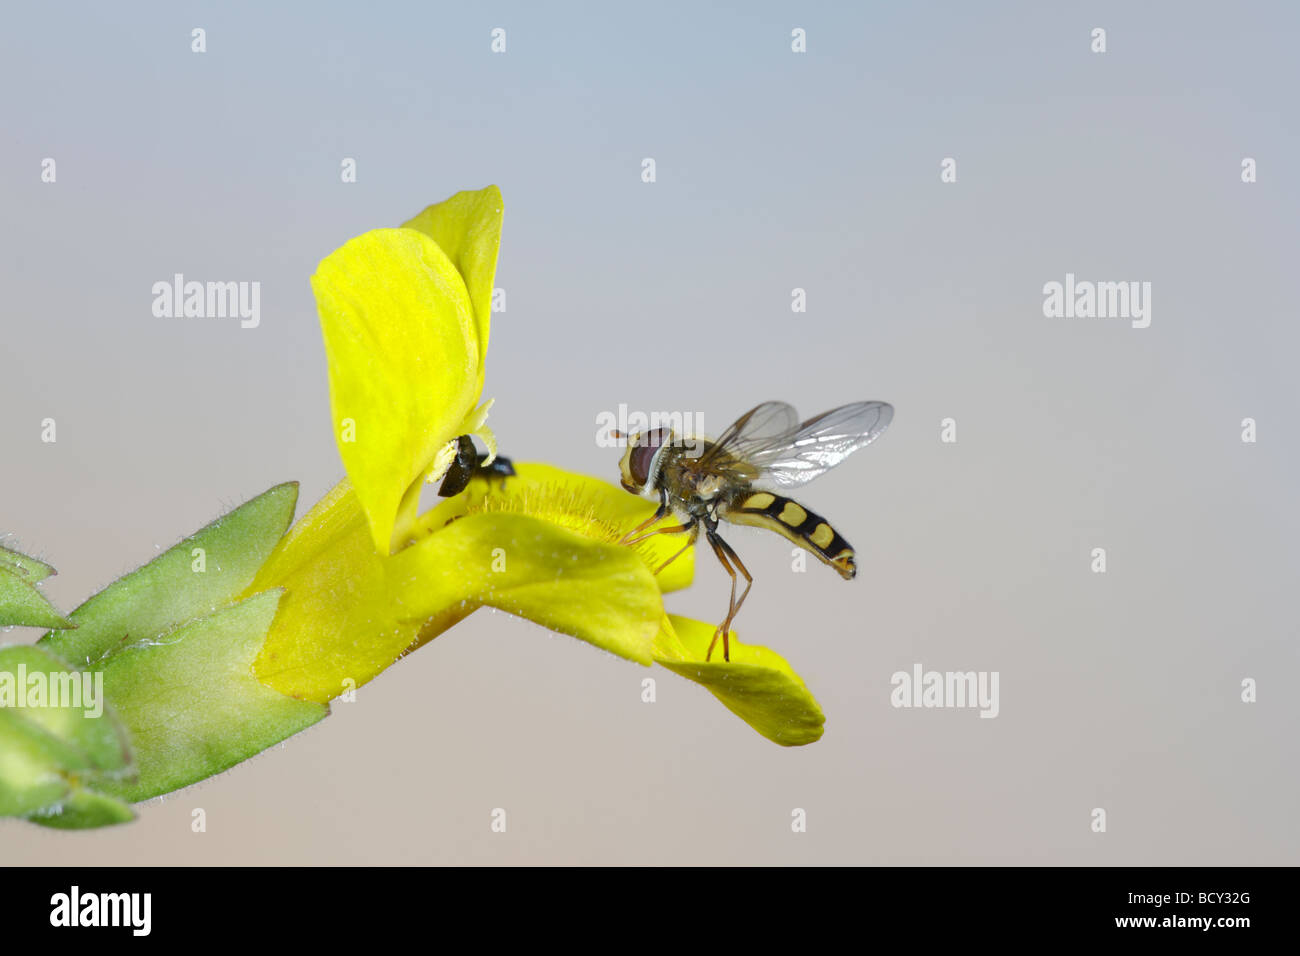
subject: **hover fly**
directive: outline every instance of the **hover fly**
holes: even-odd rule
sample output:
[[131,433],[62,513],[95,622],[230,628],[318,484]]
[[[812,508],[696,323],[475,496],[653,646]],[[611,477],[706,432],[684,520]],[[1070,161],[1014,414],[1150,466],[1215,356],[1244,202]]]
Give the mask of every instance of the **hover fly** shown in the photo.
[[[717,532],[719,521],[770,529],[808,551],[848,580],[856,575],[855,551],[824,518],[777,492],[810,482],[877,438],[893,420],[893,406],[883,402],[859,402],[833,409],[800,424],[795,408],[783,402],[765,402],[746,412],[715,441],[698,442],[687,448],[671,428],[658,428],[628,436],[626,451],[620,463],[622,485],[627,491],[660,501],[654,515],[626,535],[621,543],[633,544],[655,534],[687,533],[687,542],[654,572],[658,574],[696,541],[702,525],[708,542],[731,578],[731,599],[726,617],[716,631],[706,654],[707,661],[721,636],[725,660],[729,661],[729,630],[754,581],[732,547]],[[680,522],[676,525],[645,531],[670,513]],[[737,573],[747,581],[737,601]]]

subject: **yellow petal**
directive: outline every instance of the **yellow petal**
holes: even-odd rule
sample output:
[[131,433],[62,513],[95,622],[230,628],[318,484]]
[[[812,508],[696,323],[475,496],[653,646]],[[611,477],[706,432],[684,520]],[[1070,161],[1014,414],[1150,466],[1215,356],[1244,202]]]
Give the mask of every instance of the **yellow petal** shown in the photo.
[[503,215],[503,202],[499,189],[493,185],[477,191],[463,191],[442,202],[428,207],[402,225],[428,234],[447,254],[464,278],[474,313],[480,360],[480,391],[482,386],[481,363],[487,352],[491,313],[491,303]]
[[249,594],[272,587],[285,588],[276,617],[253,667],[259,680],[283,694],[322,703],[366,682],[396,660],[419,637],[419,624],[398,625],[389,610],[380,556],[376,552],[358,499],[346,480],[332,490],[288,532],[247,590]]
[[486,424],[488,413],[495,400],[490,399],[484,403],[469,416],[463,426],[463,434],[477,436],[483,441],[487,449],[488,456],[484,461],[485,465],[491,464],[497,458],[497,445],[494,433]]
[[381,557],[374,549],[358,499],[345,480],[324,497],[281,541],[246,592],[284,588],[278,611],[253,669],[259,680],[283,694],[322,703],[373,678],[406,653],[428,641],[484,604],[514,613],[638,662],[651,663],[651,645],[663,612],[660,594],[642,557],[632,550],[583,537],[536,517],[500,512],[455,517],[463,495],[428,513],[442,516],[413,543],[393,556]]
[[785,746],[797,746],[814,742],[822,736],[825,717],[809,690],[784,658],[765,647],[741,644],[732,631],[730,635],[730,662],[723,662],[720,640],[709,662],[704,658],[717,626],[671,614],[666,617],[655,641],[655,661],[682,676],[701,684],[734,713],[765,737]]
[[[463,493],[439,505],[419,518],[413,533],[416,537],[433,532],[454,518],[473,513],[513,513],[537,517],[599,542],[617,544],[622,537],[650,517],[656,505],[627,492],[609,482],[539,463],[515,463],[516,476],[504,479],[474,479]],[[650,570],[657,569],[688,543],[685,534],[657,534],[631,547]],[[661,593],[688,587],[693,579],[695,547],[687,548],[655,577]],[[664,527],[676,524],[675,520],[667,517],[657,526]]]
[[581,639],[610,652],[646,665],[651,664],[651,645],[663,613],[661,595],[647,566],[632,550],[591,540],[533,516],[505,513],[485,513],[465,515],[390,557],[383,565],[388,575],[387,587],[402,619],[422,621],[447,609],[469,604],[495,607]]
[[387,554],[392,545],[399,505],[412,485],[422,478],[440,447],[458,436],[455,429],[476,404],[480,389],[481,355],[473,308],[463,279],[445,252],[425,233],[412,229],[379,229],[353,239],[322,261],[312,279],[326,346],[336,438],[349,479],[364,510],[376,549]]

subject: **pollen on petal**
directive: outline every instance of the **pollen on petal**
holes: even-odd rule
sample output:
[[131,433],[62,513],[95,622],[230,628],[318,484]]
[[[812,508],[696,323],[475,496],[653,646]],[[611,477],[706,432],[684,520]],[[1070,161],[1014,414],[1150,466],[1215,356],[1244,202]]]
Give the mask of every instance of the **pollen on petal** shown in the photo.
[[437,452],[426,478],[427,483],[435,484],[442,481],[455,459],[458,445],[458,438],[450,441]]

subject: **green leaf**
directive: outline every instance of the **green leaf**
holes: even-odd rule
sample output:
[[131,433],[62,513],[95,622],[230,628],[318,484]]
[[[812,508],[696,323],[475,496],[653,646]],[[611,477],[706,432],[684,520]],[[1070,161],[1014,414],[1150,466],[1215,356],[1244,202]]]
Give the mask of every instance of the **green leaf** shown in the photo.
[[52,808],[27,815],[30,822],[57,829],[87,829],[129,822],[136,817],[129,805],[113,797],[86,788],[74,787],[66,798]]
[[70,792],[70,783],[64,775],[64,764],[67,757],[67,748],[8,709],[0,709],[0,816],[17,816],[37,811],[56,803]]
[[223,770],[323,718],[326,707],[289,698],[257,682],[251,668],[276,611],[280,592],[267,592],[235,604],[288,526],[296,503],[296,484],[280,485],[215,522],[87,601],[70,616],[78,631],[46,635],[38,645],[0,651],[0,678],[19,667],[64,672],[70,669],[56,654],[91,667],[114,711],[98,722],[70,708],[0,709],[0,812],[24,814],[42,825],[66,828],[99,826],[132,818],[126,803],[182,787]]
[[65,770],[83,773],[107,772],[116,773],[126,770],[130,764],[130,752],[118,721],[106,701],[102,675],[76,669],[39,646],[27,645],[0,646],[0,712],[6,712],[43,731],[63,748],[62,762]]
[[806,686],[783,657],[765,647],[741,644],[732,631],[730,638],[730,662],[723,662],[720,641],[710,662],[704,659],[715,630],[714,625],[670,614],[655,641],[655,661],[672,671],[705,687],[729,709],[765,737],[784,746],[798,746],[814,742],[822,736],[825,717]]
[[87,666],[117,648],[122,641],[154,638],[232,602],[251,581],[289,525],[296,504],[297,483],[285,483],[271,489],[210,524],[133,573],[123,577],[85,602],[68,616],[77,630],[46,634],[38,644],[70,661]]
[[85,811],[98,803],[84,790],[128,778],[133,769],[125,733],[111,709],[106,706],[103,676],[79,671],[41,648],[29,645],[17,645],[0,648],[0,815],[51,814],[75,796]]
[[104,686],[130,736],[138,770],[137,782],[115,783],[100,788],[133,803],[183,787],[222,771],[319,721],[329,713],[328,706],[292,699],[258,682],[251,669],[276,612],[280,592],[271,590],[183,626],[157,639],[139,640],[121,647],[103,662]]
[[52,567],[18,552],[0,547],[0,626],[18,625],[51,628],[69,628],[74,626],[56,611],[35,585],[56,572]]
[[0,571],[8,571],[21,577],[34,584],[56,573],[54,568],[36,559],[16,551],[0,547]]

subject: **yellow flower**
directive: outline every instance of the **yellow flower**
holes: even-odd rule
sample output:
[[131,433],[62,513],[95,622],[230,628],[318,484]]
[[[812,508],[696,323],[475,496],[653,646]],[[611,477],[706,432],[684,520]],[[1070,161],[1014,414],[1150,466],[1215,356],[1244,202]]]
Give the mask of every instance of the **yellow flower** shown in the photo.
[[428,208],[398,229],[376,229],[354,238],[322,261],[312,279],[328,358],[332,409],[340,453],[379,553],[388,555],[413,523],[424,479],[436,480],[435,464],[445,471],[449,459],[438,455],[460,436],[482,431],[486,407],[479,407],[490,326],[490,308],[503,209],[499,190],[494,186],[475,192],[463,192]]
[[655,642],[655,661],[676,673],[703,685],[729,709],[765,737],[785,746],[805,745],[821,738],[825,718],[813,695],[784,658],[765,647],[741,644],[732,631],[730,639],[730,663],[704,659],[717,627],[711,624],[673,615],[667,616]]
[[822,714],[802,683],[777,654],[733,641],[732,663],[706,663],[699,637],[713,626],[665,615],[661,593],[689,585],[693,575],[693,548],[655,575],[682,542],[661,534],[629,547],[618,542],[651,515],[655,506],[604,482],[541,464],[519,464],[513,478],[475,477],[464,492],[419,515],[422,485],[441,478],[459,436],[477,433],[495,453],[481,396],[503,205],[498,189],[490,187],[431,206],[398,229],[378,229],[357,237],[324,259],[313,278],[327,354],[336,437],[348,476],[284,536],[245,594],[282,587],[284,597],[253,671],[265,685],[300,699],[324,702],[373,678],[395,661],[485,605],[506,610],[646,666],[655,661],[703,685],[761,733],[782,744],[808,743],[821,735]]

